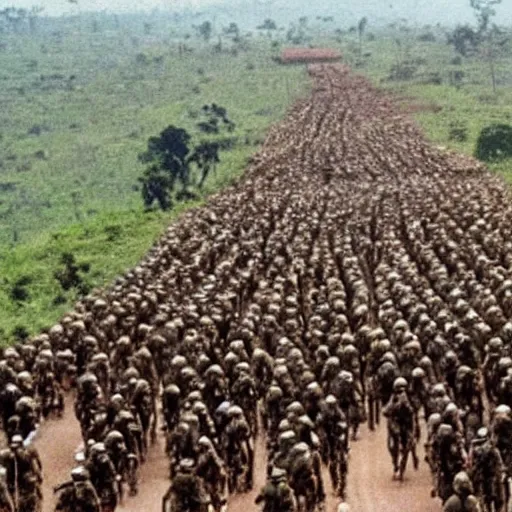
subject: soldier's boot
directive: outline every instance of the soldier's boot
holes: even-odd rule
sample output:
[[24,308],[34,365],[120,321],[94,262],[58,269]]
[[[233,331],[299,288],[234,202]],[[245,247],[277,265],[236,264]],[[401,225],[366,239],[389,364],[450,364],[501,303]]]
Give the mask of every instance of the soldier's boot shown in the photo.
[[410,450],[405,450],[402,456],[400,463],[399,473],[398,477],[399,481],[403,481],[403,477],[406,469],[408,459],[409,451]]

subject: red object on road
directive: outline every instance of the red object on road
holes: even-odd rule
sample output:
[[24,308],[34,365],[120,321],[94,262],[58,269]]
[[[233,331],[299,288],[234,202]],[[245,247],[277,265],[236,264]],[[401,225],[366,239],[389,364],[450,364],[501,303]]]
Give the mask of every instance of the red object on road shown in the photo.
[[333,49],[323,48],[287,48],[282,50],[280,58],[281,63],[287,64],[296,63],[332,62],[335,62],[341,60],[342,56],[341,52]]

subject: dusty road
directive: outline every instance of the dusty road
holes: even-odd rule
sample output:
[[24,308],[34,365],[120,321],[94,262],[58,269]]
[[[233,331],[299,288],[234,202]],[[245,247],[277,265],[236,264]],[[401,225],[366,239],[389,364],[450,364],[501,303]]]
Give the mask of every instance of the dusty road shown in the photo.
[[[409,512],[441,512],[441,506],[439,500],[430,499],[430,478],[427,466],[422,462],[418,471],[414,471],[411,463],[403,483],[392,481],[391,463],[386,448],[385,428],[382,424],[377,431],[372,433],[363,427],[359,441],[352,443],[349,469],[348,500],[353,512],[393,512],[402,510]],[[43,512],[53,512],[54,502],[53,487],[67,479],[73,464],[74,454],[81,441],[78,425],[73,415],[72,404],[72,397],[68,396],[66,403],[66,414],[62,420],[51,420],[43,425],[36,444],[44,464],[44,503]],[[142,469],[140,490],[138,496],[131,498],[127,497],[118,510],[128,512],[159,512],[161,508],[161,499],[168,487],[168,463],[164,452],[163,439],[159,438],[156,444],[151,449],[148,460]],[[255,487],[251,493],[233,496],[229,501],[228,510],[235,512],[255,512],[259,509],[253,502],[265,479],[266,454],[263,439],[259,438],[256,447]],[[326,471],[324,475],[328,496],[326,511],[331,512],[336,510],[337,501],[331,491]],[[419,458],[423,458],[422,450]]]

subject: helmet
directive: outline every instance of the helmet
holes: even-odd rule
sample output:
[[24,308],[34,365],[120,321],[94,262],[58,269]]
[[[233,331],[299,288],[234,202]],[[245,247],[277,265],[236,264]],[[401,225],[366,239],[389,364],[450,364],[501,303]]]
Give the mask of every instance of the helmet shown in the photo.
[[504,404],[501,404],[496,407],[495,412],[496,415],[505,415],[510,416],[512,411],[512,410],[508,405]]
[[303,406],[299,401],[295,401],[293,402],[287,406],[286,411],[287,414],[290,413],[296,414],[298,416],[304,415],[305,411]]
[[338,376],[342,382],[351,383],[353,382],[353,376],[351,372],[344,370],[343,370],[339,372]]
[[437,433],[440,438],[445,438],[451,436],[453,433],[453,428],[450,424],[443,423],[439,425]]
[[87,469],[81,466],[74,468],[71,472],[71,477],[74,483],[75,482],[81,482],[89,480],[90,476],[90,475]]
[[415,379],[421,379],[425,378],[426,375],[424,369],[419,367],[417,367],[412,370],[412,377]]
[[198,443],[199,446],[205,448],[210,448],[214,445],[212,445],[212,441],[206,436],[205,437],[204,435],[199,438]]
[[503,348],[503,342],[501,338],[497,337],[492,337],[489,341],[487,345],[488,352],[494,354],[499,354]]
[[193,459],[189,458],[185,458],[180,461],[179,466],[179,470],[183,471],[184,472],[190,472],[194,470],[195,463]]
[[400,391],[407,389],[408,385],[407,381],[404,377],[399,377],[394,380],[393,385],[393,391],[397,392]]
[[285,432],[292,429],[290,428],[292,428],[288,419],[284,419],[280,421],[278,425],[278,431],[281,432]]
[[327,396],[325,400],[326,405],[330,406],[331,407],[336,406],[338,403],[337,398],[333,395],[331,394]]
[[457,377],[458,379],[462,379],[469,374],[472,373],[472,369],[469,366],[465,365],[461,365],[457,370]]
[[227,412],[229,418],[239,418],[243,416],[244,415],[243,411],[241,407],[236,405],[231,405],[233,406],[230,406]]
[[475,441],[476,440],[477,440],[481,442],[484,442],[488,440],[489,438],[489,432],[488,428],[484,427],[482,427],[477,430]]
[[434,385],[432,389],[432,395],[435,397],[442,397],[446,395],[446,390],[444,384],[440,383],[438,383]]
[[285,469],[280,468],[276,466],[275,465],[272,469],[271,474],[270,476],[273,481],[276,481],[285,480],[287,476],[287,473]]
[[433,413],[429,415],[427,422],[428,427],[430,431],[432,431],[441,424],[442,420],[441,414],[437,413]]
[[279,434],[278,439],[278,445],[281,449],[292,446],[295,443],[296,439],[296,435],[294,431],[292,430],[288,430]]
[[460,494],[464,492],[467,493],[472,493],[472,484],[470,479],[468,475],[465,471],[461,471],[455,475],[453,482],[453,488],[456,494]]

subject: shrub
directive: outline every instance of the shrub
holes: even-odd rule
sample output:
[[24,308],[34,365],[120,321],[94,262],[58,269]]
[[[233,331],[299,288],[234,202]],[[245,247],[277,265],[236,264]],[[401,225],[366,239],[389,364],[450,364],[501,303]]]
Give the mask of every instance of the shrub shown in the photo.
[[11,301],[19,303],[27,301],[31,297],[26,287],[32,282],[32,277],[24,275],[17,279],[10,290],[9,294]]
[[504,124],[493,124],[484,128],[483,128],[478,138],[475,152],[475,156],[480,160],[487,161],[501,160],[507,158],[512,157],[512,126]]

